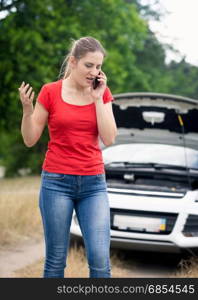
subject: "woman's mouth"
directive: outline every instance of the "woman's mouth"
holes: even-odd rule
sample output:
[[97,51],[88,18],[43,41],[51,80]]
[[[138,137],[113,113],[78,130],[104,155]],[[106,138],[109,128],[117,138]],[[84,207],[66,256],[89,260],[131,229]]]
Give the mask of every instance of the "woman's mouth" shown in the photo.
[[93,77],[86,77],[87,81],[90,83],[92,83],[94,79]]

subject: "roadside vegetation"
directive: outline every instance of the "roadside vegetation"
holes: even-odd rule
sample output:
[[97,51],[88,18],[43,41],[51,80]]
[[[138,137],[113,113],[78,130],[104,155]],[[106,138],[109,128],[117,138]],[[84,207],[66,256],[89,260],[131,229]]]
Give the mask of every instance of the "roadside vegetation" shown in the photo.
[[38,206],[38,196],[40,180],[39,176],[26,176],[28,177],[8,178],[0,179],[0,187],[1,185],[0,194],[0,247],[3,248],[13,244],[22,242],[30,238],[39,239],[42,233],[41,219]]

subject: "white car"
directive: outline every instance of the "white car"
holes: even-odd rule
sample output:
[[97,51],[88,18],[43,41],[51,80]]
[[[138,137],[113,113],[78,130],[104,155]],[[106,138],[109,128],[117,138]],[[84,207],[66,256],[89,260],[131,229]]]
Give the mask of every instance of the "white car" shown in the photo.
[[[124,94],[114,95],[115,100],[113,104],[114,114],[118,128],[118,135],[114,144],[108,147],[103,147],[103,153],[111,214],[111,248],[118,248],[151,251],[157,251],[177,253],[185,249],[198,250],[198,101],[180,96],[154,93],[126,93]],[[73,238],[82,238],[82,236],[75,213],[74,213],[71,226],[71,234]]]

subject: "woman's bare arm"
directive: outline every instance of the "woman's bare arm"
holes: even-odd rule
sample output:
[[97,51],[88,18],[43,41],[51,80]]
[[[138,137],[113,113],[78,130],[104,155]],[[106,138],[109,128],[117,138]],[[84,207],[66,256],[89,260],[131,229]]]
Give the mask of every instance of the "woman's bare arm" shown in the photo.
[[29,84],[22,83],[22,84],[19,89],[20,97],[21,103],[22,101],[23,111],[23,115],[21,125],[21,131],[25,145],[28,147],[31,147],[35,145],[39,139],[47,122],[48,118],[48,114],[47,110],[43,107],[43,105],[38,102],[37,101],[34,108],[33,106],[34,92],[32,91],[32,87],[29,86]]
[[112,105],[111,102],[104,104],[102,99],[95,101],[97,119],[97,123],[98,127],[99,135],[104,145],[109,146],[114,143],[116,135],[117,135],[117,128],[112,109]]

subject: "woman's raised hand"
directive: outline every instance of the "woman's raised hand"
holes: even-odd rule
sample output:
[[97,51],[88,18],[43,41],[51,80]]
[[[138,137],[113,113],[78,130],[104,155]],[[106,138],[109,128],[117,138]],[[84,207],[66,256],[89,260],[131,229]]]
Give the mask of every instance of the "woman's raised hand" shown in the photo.
[[21,104],[22,102],[23,109],[25,113],[33,113],[33,104],[34,94],[35,94],[32,88],[29,84],[25,84],[25,82],[22,82],[21,86],[18,88],[20,96]]

